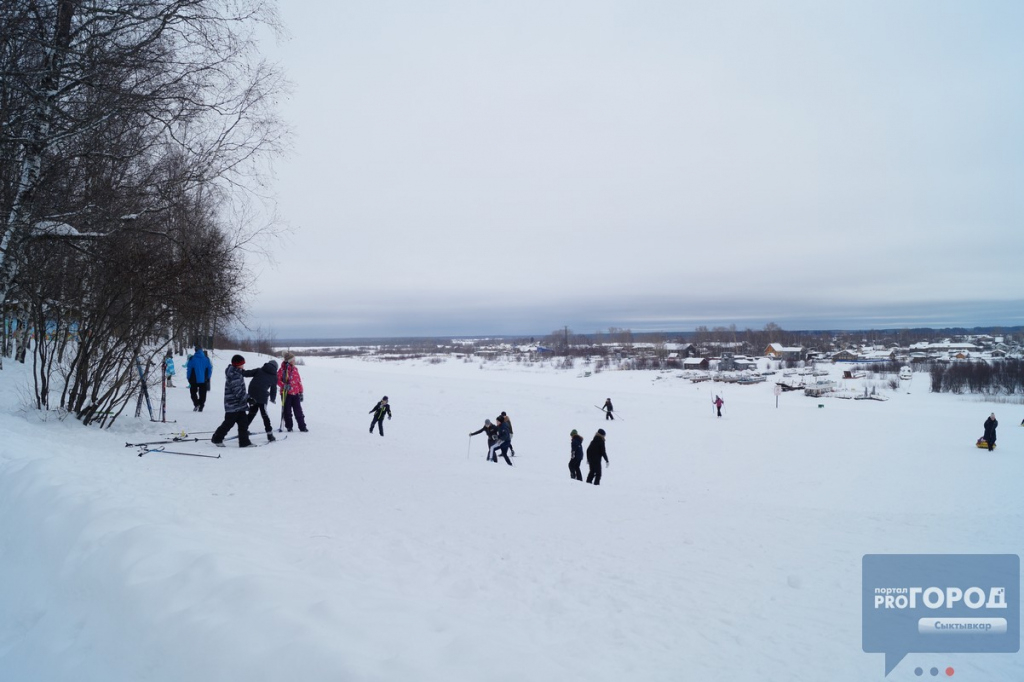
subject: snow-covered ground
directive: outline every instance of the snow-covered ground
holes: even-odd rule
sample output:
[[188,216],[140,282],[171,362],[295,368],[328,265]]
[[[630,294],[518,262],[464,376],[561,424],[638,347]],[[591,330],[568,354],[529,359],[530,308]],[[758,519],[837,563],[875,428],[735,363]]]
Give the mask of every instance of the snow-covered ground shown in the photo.
[[[206,443],[181,443],[174,450],[223,456],[219,459],[153,454],[139,457],[123,444],[177,429],[209,431],[220,423],[226,353],[218,353],[208,411],[192,413],[187,388],[170,389],[169,426],[123,417],[106,433],[22,409],[29,373],[9,362],[0,376],[0,679],[6,682],[241,680],[361,681],[882,680],[883,656],[861,652],[860,571],[864,553],[1020,553],[1024,542],[1024,408],[928,392],[926,375],[919,375],[884,402],[817,399],[786,392],[776,404],[772,382],[748,386],[690,383],[669,372],[603,372],[583,379],[578,372],[507,364],[310,358],[301,366],[309,431],[255,450],[217,449]],[[888,679],[915,680],[914,667],[955,667],[957,679],[1017,680],[1024,671],[1021,655],[911,654]],[[590,437],[606,427],[610,465],[599,488],[570,480],[567,469],[570,429]],[[515,467],[484,462],[485,437],[466,435],[504,409],[514,421]],[[369,409],[386,393],[395,412],[382,437],[368,433]],[[994,454],[973,447],[991,411],[1002,421]],[[611,397],[622,419],[607,423],[596,407]],[[712,414],[712,391],[726,399],[724,418]]]

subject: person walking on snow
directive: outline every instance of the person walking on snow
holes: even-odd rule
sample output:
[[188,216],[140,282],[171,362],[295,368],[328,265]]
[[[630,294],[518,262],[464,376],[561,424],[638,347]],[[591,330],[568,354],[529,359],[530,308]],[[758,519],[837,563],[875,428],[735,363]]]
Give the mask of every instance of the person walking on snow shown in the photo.
[[239,446],[243,448],[253,446],[248,435],[246,409],[248,405],[248,398],[244,378],[254,376],[258,370],[244,371],[245,360],[243,356],[235,354],[225,372],[226,381],[224,398],[225,416],[223,423],[214,431],[211,441],[215,446],[224,447],[223,440],[232,427],[237,425]]
[[996,430],[998,423],[993,412],[991,413],[984,423],[984,440],[986,441],[988,450],[993,451],[996,440]]
[[380,436],[383,437],[383,423],[385,414],[390,421],[392,415],[387,396],[383,396],[383,398],[371,409],[369,413],[374,415],[369,428],[369,433],[372,434],[375,425],[378,426]]
[[721,410],[724,402],[720,396],[716,395],[713,403],[717,410],[717,418],[722,416]]
[[570,473],[571,479],[582,481],[583,479],[580,468],[584,454],[583,447],[583,437],[579,435],[577,430],[573,429],[570,434],[571,438],[570,447],[571,457],[568,466]]
[[500,415],[497,419],[497,426],[495,440],[489,450],[488,459],[496,463],[499,449],[501,455],[509,466],[513,465],[507,454],[510,439],[507,421]]
[[595,485],[599,485],[602,474],[602,465],[601,460],[610,465],[606,452],[606,448],[605,441],[606,433],[603,429],[599,429],[588,447],[586,452],[589,468],[589,472],[586,481]]
[[504,420],[508,428],[508,445],[511,456],[515,457],[515,452],[511,442],[513,434],[514,434],[510,418],[507,415],[505,411],[502,411],[499,417]]
[[268,398],[271,403],[276,403],[277,389],[276,381],[278,366],[276,360],[271,359],[260,368],[250,382],[248,389],[248,397],[249,410],[247,415],[246,426],[250,426],[257,414],[261,415],[268,441],[272,442],[276,440],[274,435],[271,421],[267,411],[267,404]]
[[469,433],[470,437],[482,433],[486,433],[488,438],[487,443],[488,452],[487,459],[490,460],[490,450],[496,439],[497,432],[497,428],[489,419],[485,419],[484,425],[479,430]]
[[186,375],[190,390],[190,396],[194,406],[194,411],[202,412],[205,405],[207,392],[209,391],[212,372],[212,364],[200,345],[196,345],[195,353],[188,361],[186,367]]
[[293,415],[300,432],[308,432],[303,410],[301,405],[303,398],[303,387],[300,374],[295,364],[295,355],[289,351],[284,354],[282,364],[277,373],[277,384],[283,397],[282,414],[285,428],[290,433],[293,429]]
[[606,413],[605,420],[614,420],[613,411],[613,406],[610,398],[607,398],[602,408]]
[[176,372],[173,357],[171,351],[168,351],[164,359],[166,383],[166,387],[174,387],[173,378]]

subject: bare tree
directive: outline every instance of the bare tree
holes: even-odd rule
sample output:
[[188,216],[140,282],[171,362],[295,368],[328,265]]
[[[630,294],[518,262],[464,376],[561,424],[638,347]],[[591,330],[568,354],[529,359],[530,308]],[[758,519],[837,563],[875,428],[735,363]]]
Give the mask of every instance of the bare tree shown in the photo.
[[[23,302],[11,299],[39,224],[56,221],[75,227],[77,232],[111,235],[151,229],[139,216],[167,214],[176,203],[166,195],[195,196],[197,192],[243,188],[257,172],[260,155],[278,150],[284,134],[270,104],[282,85],[277,72],[258,58],[254,31],[261,26],[278,26],[272,3],[258,0],[7,0],[0,8],[0,178],[0,312],[17,311]],[[155,182],[163,163],[177,163],[172,187]]]

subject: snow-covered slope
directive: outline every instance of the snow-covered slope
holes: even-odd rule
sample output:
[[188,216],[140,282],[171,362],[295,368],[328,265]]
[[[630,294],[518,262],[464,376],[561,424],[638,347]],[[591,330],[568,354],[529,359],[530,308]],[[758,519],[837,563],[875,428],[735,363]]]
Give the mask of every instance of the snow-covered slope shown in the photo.
[[[1018,427],[1021,409],[928,393],[922,376],[883,402],[826,400],[785,393],[776,409],[772,382],[750,386],[692,384],[669,372],[603,372],[583,379],[578,373],[498,363],[385,363],[319,358],[301,366],[309,431],[259,449],[217,449],[204,442],[178,444],[174,450],[222,456],[219,460],[151,453],[141,458],[123,444],[177,429],[212,430],[221,419],[224,353],[214,357],[215,379],[206,413],[192,413],[187,388],[170,388],[169,426],[124,417],[107,433],[18,410],[28,374],[8,363],[0,381],[0,679],[7,681],[354,680],[881,680],[883,656],[861,652],[860,567],[863,553],[1019,553],[1024,543],[1024,430]],[[951,666],[978,679],[1010,679],[1024,668],[1018,655],[911,654],[889,678],[911,679],[913,667]],[[567,465],[572,428],[589,438],[606,427],[610,464],[600,488],[569,480]],[[485,437],[466,435],[504,409],[514,421],[515,467],[484,462]],[[386,393],[395,412],[382,437],[368,433],[370,408]],[[995,454],[973,447],[991,410],[1003,421]],[[607,423],[596,406],[611,396],[622,419]],[[725,416],[714,417],[711,392],[724,395]]]

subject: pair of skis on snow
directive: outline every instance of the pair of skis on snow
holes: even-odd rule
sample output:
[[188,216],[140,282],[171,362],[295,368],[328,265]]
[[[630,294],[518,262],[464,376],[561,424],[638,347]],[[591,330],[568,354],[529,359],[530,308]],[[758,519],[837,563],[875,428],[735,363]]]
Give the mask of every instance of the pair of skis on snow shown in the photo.
[[[221,454],[214,455],[179,451],[167,450],[165,445],[169,444],[185,442],[197,442],[203,440],[209,441],[212,438],[189,438],[187,433],[183,432],[180,434],[176,434],[172,439],[168,440],[157,441],[141,443],[126,443],[126,447],[138,447],[140,450],[138,454],[139,457],[152,453],[157,453],[210,458],[221,458]],[[251,447],[261,447],[287,438],[287,436],[277,436],[274,441],[269,441],[263,444],[251,443]],[[237,435],[223,439],[227,441],[238,439]],[[211,432],[199,432],[202,433],[213,433]]]

